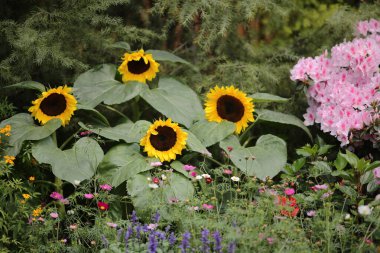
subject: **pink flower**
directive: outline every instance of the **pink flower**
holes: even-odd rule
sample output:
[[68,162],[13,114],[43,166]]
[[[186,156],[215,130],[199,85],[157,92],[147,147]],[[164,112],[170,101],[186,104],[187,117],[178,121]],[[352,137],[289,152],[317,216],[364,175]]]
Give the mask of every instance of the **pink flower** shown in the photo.
[[224,169],[223,172],[223,174],[230,175],[233,173],[232,170],[228,169]]
[[267,240],[268,244],[272,245],[274,241],[274,239],[270,237],[268,237]]
[[158,224],[150,224],[146,227],[150,230],[155,230],[158,226]]
[[315,185],[310,188],[314,191],[323,190],[324,190],[328,189],[328,185],[324,184],[320,185]]
[[66,198],[58,200],[65,205],[68,205],[69,204],[69,200]]
[[88,193],[84,194],[84,197],[87,199],[93,199],[94,197],[95,196],[91,193]]
[[63,199],[63,195],[59,194],[61,193],[56,192],[52,192],[50,195],[51,198],[58,200]]
[[51,218],[55,219],[59,217],[57,216],[59,216],[57,212],[54,212],[50,213]]
[[107,184],[102,184],[104,185],[100,185],[100,188],[105,191],[111,191],[112,190],[112,186]]
[[44,222],[45,221],[43,217],[39,217],[37,220],[41,222]]
[[197,172],[193,171],[191,171],[190,174],[190,176],[195,177],[197,176]]
[[380,178],[380,167],[378,167],[374,169],[373,172],[375,178]]
[[316,215],[316,211],[315,210],[311,210],[307,212],[307,216],[312,217],[314,217]]
[[192,211],[198,211],[199,209],[199,207],[197,206],[193,206],[189,207],[189,210]]
[[151,162],[150,165],[152,167],[158,167],[162,165],[162,163],[160,162]]
[[295,194],[295,190],[292,188],[286,188],[284,192],[287,196],[290,196]]
[[186,164],[186,165],[183,166],[183,169],[186,171],[192,171],[196,169],[196,167],[191,165]]
[[72,224],[68,227],[70,228],[68,229],[75,230],[78,228],[77,224]]
[[115,223],[109,222],[105,223],[110,227],[112,228],[116,228],[117,226],[117,224]]
[[228,146],[227,149],[230,153],[233,149],[233,147],[232,146]]
[[332,191],[329,191],[325,193],[321,196],[321,199],[325,199],[331,196],[333,193]]
[[202,205],[203,208],[207,210],[211,210],[215,207],[214,206],[210,204],[206,204],[206,203]]

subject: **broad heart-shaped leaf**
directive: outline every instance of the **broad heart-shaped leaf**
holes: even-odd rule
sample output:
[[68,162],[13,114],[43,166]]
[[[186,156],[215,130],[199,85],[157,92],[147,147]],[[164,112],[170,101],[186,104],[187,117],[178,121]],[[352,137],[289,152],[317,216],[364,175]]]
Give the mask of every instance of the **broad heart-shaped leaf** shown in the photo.
[[102,123],[102,125],[109,126],[110,126],[110,124],[105,116],[95,109],[91,107],[85,105],[79,104],[77,104],[77,109],[80,110],[85,110],[90,112],[90,114],[94,115],[96,119]]
[[116,141],[123,140],[128,143],[139,143],[141,139],[145,135],[151,124],[149,121],[141,120],[134,123],[130,122],[117,125],[114,127],[107,127],[99,128],[87,126],[81,122],[78,124],[83,128],[108,139],[114,140]]
[[276,95],[274,95],[267,93],[255,93],[249,96],[249,97],[253,98],[253,102],[256,103],[274,102],[279,103],[283,103],[288,102],[288,99],[286,98],[281,97]]
[[156,189],[149,188],[148,184],[147,177],[151,177],[149,173],[142,173],[135,176],[127,182],[127,187],[128,193],[131,195],[134,207],[139,211],[148,211],[149,209],[156,208],[151,204],[154,203],[157,205],[163,205],[167,204],[170,200],[175,199],[181,201],[192,199],[194,192],[194,188],[192,183],[184,176],[175,172],[167,176],[167,179],[163,185]]
[[38,162],[50,164],[52,167],[52,171],[55,176],[63,180],[70,182],[74,184],[76,180],[82,181],[90,178],[95,174],[97,167],[103,158],[103,151],[97,142],[90,138],[85,137],[77,141],[71,149],[65,150],[63,151],[57,147],[50,137],[33,144],[32,153]]
[[258,115],[257,121],[265,121],[278,123],[297,126],[298,127],[305,131],[311,140],[312,136],[309,130],[300,119],[295,116],[290,114],[286,114],[269,110],[263,109],[257,109],[256,112]]
[[[271,178],[275,176],[283,169],[286,164],[287,158],[287,150],[285,141],[273,135],[268,134],[260,137],[257,141],[255,147],[244,148],[239,146],[239,142],[236,136],[231,136],[220,143],[220,145],[230,156],[232,162],[244,173],[249,176],[255,176],[263,180],[265,180],[267,176]],[[230,153],[227,149],[228,145],[234,148]]]
[[[139,145],[135,144],[129,145],[125,144],[121,144],[115,146],[108,151],[103,160],[99,165],[98,174],[108,183],[116,187],[120,185],[120,184],[141,172],[146,171],[152,169],[150,165],[150,161],[141,155]],[[147,182],[145,177],[145,183]]]
[[203,111],[202,106],[198,97],[196,93],[192,89],[185,85],[171,78],[163,78],[159,80],[158,88],[150,90],[148,88],[141,93],[141,97],[154,108],[161,113],[174,121],[182,124],[188,127],[195,121],[200,119],[203,115]]
[[197,122],[190,128],[190,132],[194,134],[200,141],[204,146],[208,147],[224,139],[235,131],[235,124],[231,122],[227,121],[223,121],[220,123],[215,122],[211,122],[204,120]]
[[34,141],[43,139],[49,136],[60,127],[62,123],[60,119],[52,119],[42,126],[35,125],[31,114],[21,113],[13,116],[5,120],[0,123],[0,129],[6,125],[11,125],[11,135],[9,138],[9,145],[12,146],[6,149],[6,154],[15,156],[19,153],[23,143],[23,141],[28,140]]
[[188,135],[188,137],[186,143],[187,146],[190,150],[198,152],[202,154],[208,154],[209,152],[207,149],[197,137],[191,132],[187,130],[182,130],[185,131]]
[[195,68],[191,63],[169,52],[160,50],[147,50],[146,53],[151,54],[152,54],[153,59],[157,61],[168,61],[176,63],[176,62],[186,64],[191,66],[194,68]]
[[15,88],[32,89],[37,90],[41,92],[44,92],[45,90],[45,86],[42,84],[38,82],[32,81],[24,81],[22,82],[7,86],[4,88]]
[[74,83],[74,94],[78,99],[79,103],[93,108],[102,102],[109,105],[119,104],[129,100],[139,95],[142,90],[147,89],[147,85],[139,82],[128,82],[126,85],[116,80],[115,81],[116,67],[117,66],[109,64],[103,64],[80,75]]
[[130,45],[127,42],[121,41],[117,42],[116,42],[108,47],[113,48],[118,48],[123,49],[127,51],[131,50],[130,49]]

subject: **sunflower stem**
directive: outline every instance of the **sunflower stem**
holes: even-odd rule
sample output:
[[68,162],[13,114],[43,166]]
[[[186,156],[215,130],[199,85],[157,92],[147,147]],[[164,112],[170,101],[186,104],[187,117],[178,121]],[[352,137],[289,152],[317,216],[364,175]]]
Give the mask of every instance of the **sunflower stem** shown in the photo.
[[[63,190],[62,185],[63,183],[61,179],[55,176],[55,180],[54,185],[55,183],[55,188],[56,192],[57,192],[63,195]],[[65,214],[65,207],[63,203],[61,202],[57,202],[57,207],[59,215],[59,216],[63,218]],[[54,142],[57,147],[57,138],[56,133],[55,131],[52,135],[53,142]]]
[[222,167],[225,165],[216,160],[211,157],[210,157],[206,155],[204,155],[204,157],[217,164]]
[[110,106],[101,104],[101,105],[111,111],[112,111],[126,119],[129,119],[127,116],[118,110]]
[[81,131],[79,130],[77,130],[77,131],[68,138],[67,138],[63,144],[59,147],[61,150],[65,148],[66,146],[75,136],[75,135],[79,134],[77,133]]
[[242,134],[239,138],[240,143],[243,143],[247,134],[248,134],[251,129],[259,119],[260,116],[259,115],[251,125],[249,125],[249,126]]

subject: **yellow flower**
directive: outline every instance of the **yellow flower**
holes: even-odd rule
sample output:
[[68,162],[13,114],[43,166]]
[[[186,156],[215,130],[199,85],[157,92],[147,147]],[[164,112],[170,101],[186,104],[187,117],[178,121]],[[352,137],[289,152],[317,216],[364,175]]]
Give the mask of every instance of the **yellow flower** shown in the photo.
[[42,211],[43,211],[41,207],[37,207],[39,208],[33,210],[32,215],[32,216],[37,217],[41,215]]
[[118,70],[122,76],[123,83],[127,83],[129,81],[136,81],[146,83],[146,80],[151,81],[156,75],[159,71],[159,66],[160,64],[156,62],[153,58],[151,54],[146,54],[142,49],[137,52],[129,53],[125,53],[122,58],[123,62],[119,67]]
[[225,87],[221,87],[216,86],[215,88],[210,90],[210,91],[207,95],[207,99],[205,103],[205,113],[207,121],[214,121],[219,123],[224,120],[226,120],[235,123],[235,133],[239,134],[243,130],[248,126],[248,122],[253,122],[254,120],[253,114],[254,106],[251,98],[247,97],[247,95],[243,92],[233,86]]
[[33,106],[30,107],[28,111],[32,113],[32,116],[44,125],[50,120],[56,118],[61,119],[63,127],[68,124],[74,112],[77,108],[77,101],[74,96],[70,94],[72,89],[66,86],[61,86],[51,89],[42,93],[39,98],[33,101]]
[[28,194],[22,194],[23,198],[26,200],[28,200],[30,197],[30,195]]
[[31,182],[34,182],[35,181],[35,177],[33,176],[31,176],[27,179]]
[[14,163],[15,157],[13,156],[6,156],[8,155],[4,156],[5,163],[12,165],[14,165]]
[[5,127],[0,129],[0,134],[5,134],[6,136],[10,136],[11,134],[10,135],[11,127],[10,125],[6,125]]
[[173,123],[170,118],[165,121],[161,120],[157,120],[151,125],[146,134],[140,141],[140,145],[144,147],[144,152],[148,152],[147,153],[149,157],[154,157],[159,158],[161,162],[168,161],[176,159],[176,155],[180,155],[185,147],[187,138],[187,133],[180,128],[177,123]]

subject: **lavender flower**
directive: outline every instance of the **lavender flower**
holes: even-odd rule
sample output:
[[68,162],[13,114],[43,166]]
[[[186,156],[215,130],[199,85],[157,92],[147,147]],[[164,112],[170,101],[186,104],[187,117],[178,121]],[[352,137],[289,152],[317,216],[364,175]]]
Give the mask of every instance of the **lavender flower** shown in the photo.
[[221,253],[222,251],[222,243],[221,245],[222,240],[221,236],[219,232],[220,231],[216,231],[213,233],[214,241],[215,239],[214,251],[217,253]]
[[132,235],[133,233],[132,227],[128,227],[127,231],[126,231],[124,239],[125,239],[125,242],[126,252],[128,252],[128,241]]
[[152,231],[149,236],[148,253],[156,253],[157,251],[158,242],[157,242],[155,233],[156,232]]
[[105,236],[103,235],[102,234],[101,238],[104,248],[108,248],[109,244],[109,243]]
[[136,229],[136,238],[139,239],[140,239],[141,235],[141,232],[142,228],[140,224],[137,224]]
[[229,243],[228,249],[228,253],[235,253],[236,248],[236,244],[234,240],[233,242]]
[[210,248],[209,244],[210,242],[208,238],[209,236],[209,230],[205,229],[203,231],[202,229],[201,236],[202,248],[202,252],[208,253],[210,252]]
[[168,233],[171,227],[170,225],[169,225],[165,227],[165,233]]
[[154,223],[158,223],[160,219],[160,215],[158,211],[157,210],[155,214],[152,219],[152,220]]
[[135,210],[132,211],[131,220],[134,225],[138,220],[138,218],[136,214]]
[[123,233],[123,229],[121,227],[118,231],[117,229],[117,241],[119,241],[121,237],[122,231]]
[[156,235],[159,240],[164,241],[166,239],[166,235],[165,232],[156,231]]
[[186,253],[186,249],[189,248],[190,248],[190,240],[191,236],[190,232],[185,232],[182,236],[182,241],[180,246],[178,247],[181,249],[181,253]]
[[170,247],[174,247],[173,246],[176,242],[177,238],[175,236],[174,232],[171,232],[171,233],[168,240],[169,242]]

